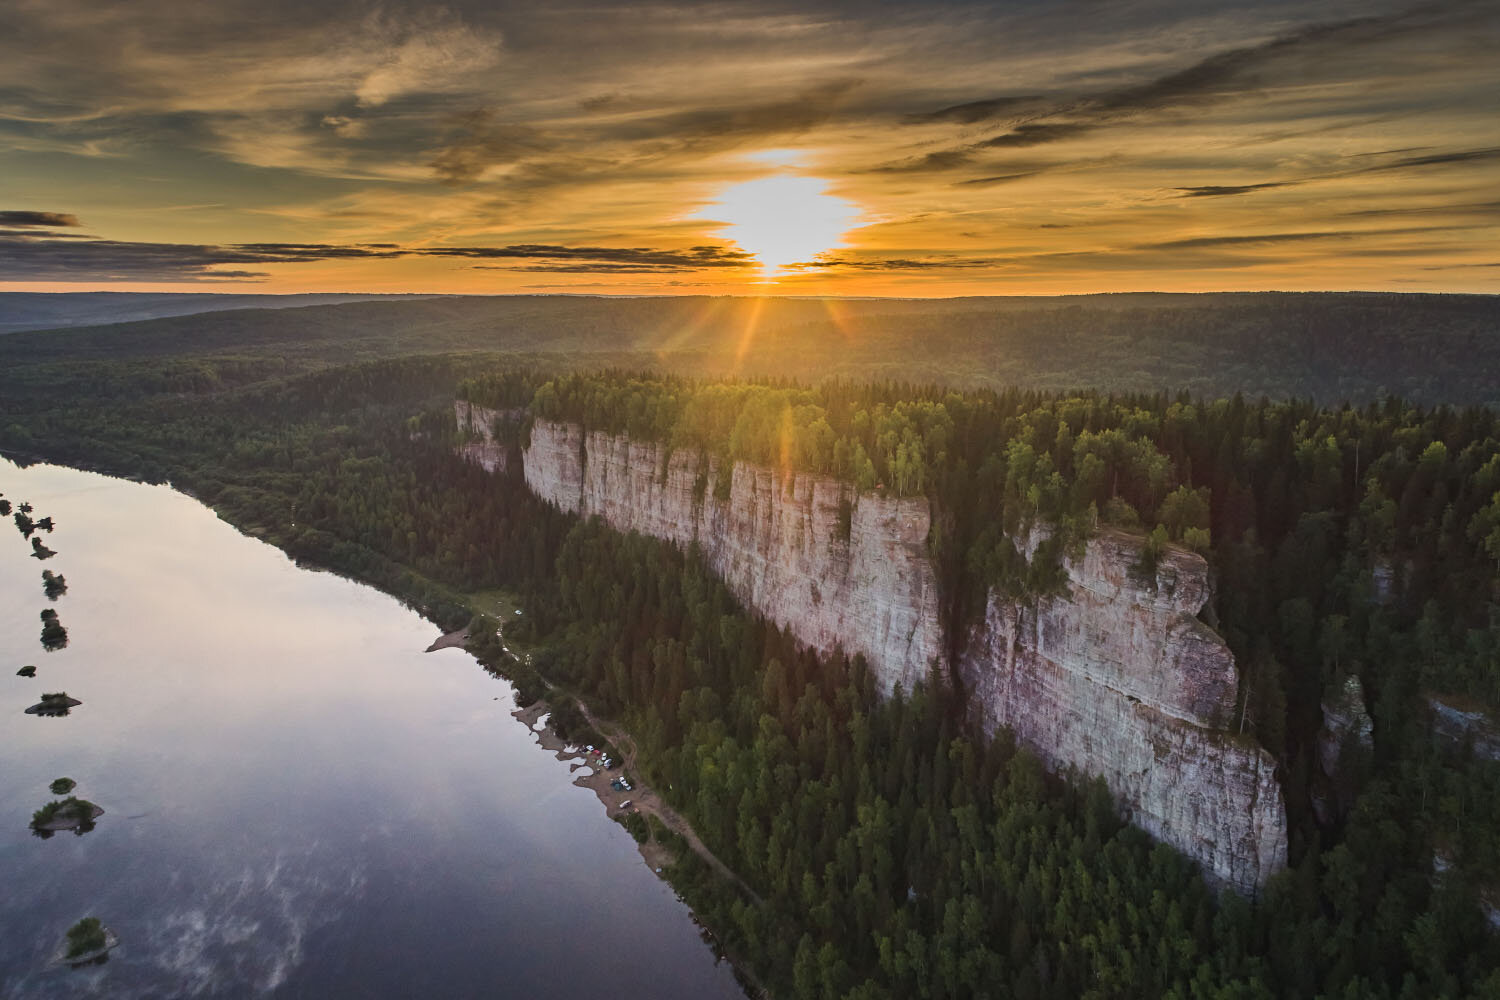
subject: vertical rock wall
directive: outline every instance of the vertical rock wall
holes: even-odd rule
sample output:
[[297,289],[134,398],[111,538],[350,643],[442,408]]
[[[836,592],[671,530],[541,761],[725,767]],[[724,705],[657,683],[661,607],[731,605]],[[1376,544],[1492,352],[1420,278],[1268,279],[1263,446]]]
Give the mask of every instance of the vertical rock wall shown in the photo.
[[[1201,863],[1211,882],[1251,893],[1286,863],[1286,817],[1273,759],[1251,740],[1232,735],[1238,671],[1224,642],[1196,617],[1212,596],[1208,567],[1198,556],[1174,550],[1163,556],[1150,580],[1133,574],[1141,542],[1126,534],[1106,532],[1089,541],[1083,557],[1067,565],[1070,595],[1022,604],[992,596],[956,667],[974,711],[989,732],[1005,725],[1052,766],[1103,778],[1133,823]],[[925,544],[931,517],[926,499],[859,495],[835,480],[736,463],[727,475],[717,460],[566,424],[537,420],[524,456],[524,478],[536,495],[568,511],[684,545],[697,542],[707,561],[745,603],[817,649],[864,653],[884,691],[911,686],[947,657],[936,582]]]
[[[683,545],[696,541],[709,564],[740,599],[817,650],[863,653],[886,693],[900,683],[909,690],[943,654],[937,583],[925,548],[930,516],[926,499],[858,496],[846,486],[828,477],[789,474],[736,462],[726,489],[719,481],[724,472],[717,460],[601,432],[582,433],[576,426],[537,420],[524,459],[524,478],[537,495],[567,511],[600,517],[619,530],[640,532]],[[840,507],[848,502],[847,528]]]
[[1140,558],[1140,541],[1124,534],[1106,532],[1089,541],[1082,559],[1067,563],[1070,595],[1022,603],[990,597],[984,622],[973,633],[958,666],[972,707],[988,732],[1004,726],[1052,766],[1103,778],[1132,823],[1199,861],[1210,881],[1249,894],[1286,864],[1286,816],[1273,758],[1252,740],[1232,735],[1237,672],[1231,653],[1217,634],[1195,617],[1211,597],[1207,564],[1194,554],[1173,550],[1162,556],[1151,579],[1141,579],[1130,569]]
[[467,440],[459,447],[459,453],[462,457],[479,465],[490,472],[505,471],[507,463],[506,448],[494,438],[494,423],[502,416],[501,412],[462,400],[456,400],[454,406],[459,431],[467,435]]

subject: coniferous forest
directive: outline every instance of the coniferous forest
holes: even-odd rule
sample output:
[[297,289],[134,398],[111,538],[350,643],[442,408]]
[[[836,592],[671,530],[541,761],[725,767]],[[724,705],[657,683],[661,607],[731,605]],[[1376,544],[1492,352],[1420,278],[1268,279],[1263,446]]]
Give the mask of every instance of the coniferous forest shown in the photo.
[[[640,769],[750,888],[728,885],[686,852],[671,877],[732,956],[772,995],[790,997],[1500,997],[1500,767],[1481,740],[1437,726],[1431,699],[1480,713],[1500,705],[1500,416],[1493,409],[1414,405],[1394,398],[1353,407],[1289,400],[952,388],[885,382],[706,381],[626,371],[562,375],[470,354],[402,356],[288,372],[270,357],[94,360],[85,383],[59,390],[51,357],[0,375],[0,445],[7,454],[171,482],[305,563],[333,569],[393,592],[446,628],[469,620],[468,594],[499,586],[521,594],[531,612],[506,634],[534,651],[531,669],[625,726],[640,745]],[[963,621],[989,587],[1023,598],[1053,590],[1069,547],[1106,524],[1204,553],[1219,580],[1211,618],[1240,663],[1244,730],[1276,757],[1290,815],[1290,866],[1253,899],[1211,893],[1189,862],[1123,822],[1101,783],[1047,772],[1030,752],[977,733],[950,677],[880,700],[860,657],[818,656],[740,605],[693,553],[564,515],[535,500],[515,468],[493,475],[457,458],[454,395],[514,413],[498,430],[519,449],[531,418],[565,419],[716,456],[838,477],[859,489],[928,498],[935,515],[930,547],[953,621]],[[1346,689],[1358,677],[1375,735],[1369,751],[1352,748],[1331,777],[1317,763],[1324,704]],[[1054,545],[1024,560],[1008,537],[1036,520],[1058,527]]]

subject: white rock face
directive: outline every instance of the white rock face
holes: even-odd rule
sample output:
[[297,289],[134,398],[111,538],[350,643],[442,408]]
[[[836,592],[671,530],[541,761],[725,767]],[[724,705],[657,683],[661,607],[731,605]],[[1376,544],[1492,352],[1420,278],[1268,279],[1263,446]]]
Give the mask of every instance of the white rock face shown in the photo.
[[1052,766],[1103,778],[1132,823],[1200,862],[1211,883],[1251,894],[1286,863],[1286,816],[1273,758],[1252,741],[1230,735],[1238,674],[1231,654],[1219,636],[1195,617],[1211,596],[1207,565],[1196,555],[1171,549],[1159,560],[1153,584],[1136,579],[1129,568],[1139,560],[1140,540],[1107,531],[1090,541],[1081,560],[1067,562],[1070,595],[1023,604],[991,595],[983,624],[975,629],[958,666],[972,706],[988,732],[1004,726]]
[[[957,666],[975,712],[989,732],[1006,725],[1052,767],[1103,778],[1133,823],[1200,862],[1211,881],[1249,894],[1286,864],[1286,813],[1272,758],[1252,741],[1230,735],[1239,675],[1224,641],[1195,617],[1212,596],[1207,566],[1198,556],[1172,549],[1160,558],[1153,584],[1132,577],[1141,542],[1124,534],[1106,532],[1090,541],[1082,558],[1068,567],[1071,595],[1024,606],[992,597]],[[717,460],[565,424],[537,420],[524,456],[524,478],[536,495],[564,509],[685,546],[696,541],[708,562],[742,600],[816,649],[864,653],[883,690],[911,686],[948,657],[935,576],[925,545],[931,518],[927,500],[859,495],[835,480],[736,463],[724,492]],[[843,502],[850,505],[846,532],[840,515]]]
[[[848,487],[828,477],[789,474],[737,462],[731,471],[726,499],[719,485],[720,463],[691,452],[668,453],[663,445],[597,432],[583,433],[576,426],[537,420],[524,456],[524,476],[535,494],[569,512],[599,516],[619,530],[640,532],[685,546],[696,540],[706,560],[740,599],[815,649],[863,653],[884,692],[899,683],[909,690],[944,653],[936,579],[925,547],[931,517],[926,499],[858,496]],[[851,505],[846,534],[839,509],[844,499]]]
[[505,447],[495,439],[493,430],[495,421],[501,416],[500,411],[476,405],[464,400],[456,400],[454,406],[459,431],[467,432],[471,437],[459,448],[459,455],[491,472],[505,471],[507,458]]

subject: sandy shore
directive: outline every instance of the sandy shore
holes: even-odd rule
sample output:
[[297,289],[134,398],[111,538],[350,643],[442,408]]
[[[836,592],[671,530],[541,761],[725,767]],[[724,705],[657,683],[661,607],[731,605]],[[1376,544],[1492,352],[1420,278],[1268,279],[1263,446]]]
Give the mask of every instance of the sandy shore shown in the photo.
[[576,772],[586,767],[592,771],[587,774],[579,773],[575,775],[573,784],[594,791],[606,809],[606,813],[611,819],[620,814],[622,802],[635,800],[641,788],[625,793],[611,788],[611,781],[623,774],[623,767],[607,772],[597,763],[600,758],[589,755],[582,746],[575,746],[564,741],[547,725],[538,730],[536,722],[551,711],[550,707],[544,699],[527,708],[518,710],[511,714],[530,728],[543,748],[554,753],[558,760],[573,762],[572,770]]
[[465,648],[470,626],[466,625],[462,628],[445,634],[436,639],[423,651],[428,653],[447,648]]

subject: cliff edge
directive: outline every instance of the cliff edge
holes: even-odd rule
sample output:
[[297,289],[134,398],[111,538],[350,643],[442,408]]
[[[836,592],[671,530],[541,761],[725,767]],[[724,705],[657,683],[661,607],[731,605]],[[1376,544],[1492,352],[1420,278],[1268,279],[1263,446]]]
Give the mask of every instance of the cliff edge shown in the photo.
[[[1192,553],[1170,548],[1149,573],[1140,570],[1141,539],[1107,530],[1089,541],[1080,557],[1067,561],[1068,594],[1018,603],[990,594],[983,621],[971,628],[953,670],[986,732],[1005,726],[1052,767],[1103,778],[1131,822],[1200,862],[1210,883],[1252,894],[1286,862],[1286,812],[1272,757],[1252,740],[1232,733],[1239,672],[1224,641],[1197,617],[1213,595],[1207,563]],[[864,654],[882,691],[911,687],[948,658],[936,576],[926,547],[931,515],[927,499],[863,494],[832,478],[735,463],[727,469],[714,457],[553,421],[535,420],[523,458],[524,477],[534,494],[562,509],[685,546],[696,543],[709,564],[745,603],[817,650]]]

